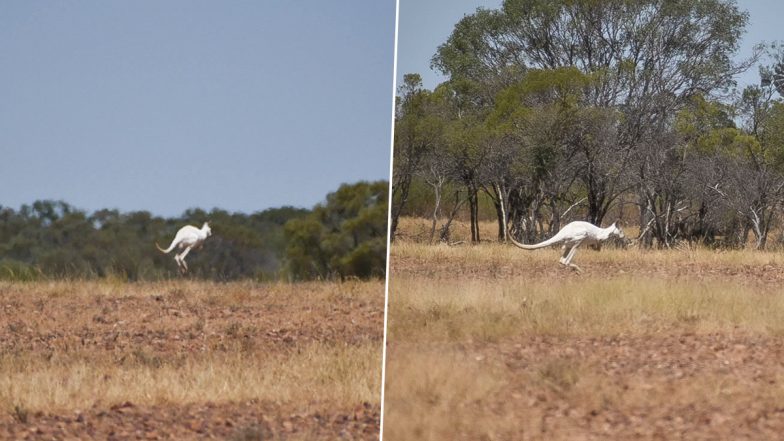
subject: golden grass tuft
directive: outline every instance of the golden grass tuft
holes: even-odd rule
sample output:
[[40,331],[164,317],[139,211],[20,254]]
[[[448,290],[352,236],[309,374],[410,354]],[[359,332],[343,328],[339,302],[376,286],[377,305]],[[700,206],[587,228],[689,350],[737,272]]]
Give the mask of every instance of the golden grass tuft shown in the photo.
[[181,404],[223,401],[239,402],[257,399],[286,403],[330,402],[345,405],[366,402],[378,402],[379,381],[378,346],[366,344],[356,347],[329,346],[314,344],[286,354],[217,354],[169,360],[136,351],[129,362],[117,363],[111,360],[93,361],[80,360],[78,356],[46,355],[7,355],[0,357],[0,406],[9,409],[16,407],[33,410],[60,411],[68,409],[85,409],[95,405],[101,406],[126,401],[151,405]]
[[780,311],[784,310],[784,297],[778,288],[767,288],[739,283],[681,280],[663,280],[626,276],[608,280],[601,277],[588,276],[572,280],[557,281],[517,279],[488,282],[484,280],[432,280],[399,276],[390,285],[390,339],[409,340],[424,337],[429,341],[452,341],[470,338],[492,341],[519,334],[559,335],[585,335],[644,334],[675,327],[706,333],[729,329],[780,334],[784,333],[784,324]]

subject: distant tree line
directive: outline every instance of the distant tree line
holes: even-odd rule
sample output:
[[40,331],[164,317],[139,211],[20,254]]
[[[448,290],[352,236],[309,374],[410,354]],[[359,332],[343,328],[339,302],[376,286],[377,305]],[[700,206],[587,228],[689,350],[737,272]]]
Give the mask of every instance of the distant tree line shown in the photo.
[[156,241],[166,248],[180,227],[187,224],[199,226],[209,220],[213,233],[202,249],[189,255],[190,277],[218,280],[254,279],[259,280],[297,280],[383,277],[385,270],[385,247],[387,232],[387,181],[377,181],[343,185],[312,209],[288,207],[274,208],[250,214],[214,210],[191,209],[174,218],[157,217],[146,211],[122,212],[106,209],[88,213],[61,201],[36,201],[17,210],[0,206],[0,279],[26,280],[67,277],[89,278],[114,277],[130,280],[155,280],[180,277],[171,254],[163,255],[155,247]]
[[[480,200],[491,200],[498,225],[498,239],[504,241],[510,231],[519,239],[533,241],[555,233],[566,221],[580,219],[601,225],[610,212],[634,212],[631,222],[639,227],[641,245],[667,247],[684,240],[726,246],[741,246],[751,237],[757,248],[764,248],[784,202],[784,103],[772,73],[782,73],[782,51],[774,45],[758,46],[748,60],[733,62],[749,16],[729,0],[505,0],[499,10],[480,9],[460,20],[432,59],[432,65],[447,78],[433,90],[424,89],[419,74],[406,74],[397,96],[394,148],[392,239],[412,193],[427,188],[430,195],[431,241],[449,240],[450,223],[458,213],[468,211],[472,241],[481,241],[478,225]],[[761,83],[737,90],[733,79],[765,57],[771,64],[760,68]]]

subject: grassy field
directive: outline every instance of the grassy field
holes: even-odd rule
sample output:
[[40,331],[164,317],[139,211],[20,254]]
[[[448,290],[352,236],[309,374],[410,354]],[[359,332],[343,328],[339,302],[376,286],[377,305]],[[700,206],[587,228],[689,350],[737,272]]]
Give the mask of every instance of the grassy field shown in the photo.
[[784,258],[778,253],[747,251],[720,252],[701,249],[662,251],[628,249],[580,250],[574,260],[585,270],[581,275],[558,265],[558,249],[527,251],[495,243],[472,246],[427,245],[404,239],[392,245],[391,260],[384,440],[453,440],[776,439],[784,428]]
[[65,439],[70,437],[172,439],[228,438],[233,439],[332,439],[342,436],[352,439],[377,439],[383,311],[383,282],[278,284],[231,283],[225,284],[185,281],[158,283],[64,282],[0,283],[0,438]]

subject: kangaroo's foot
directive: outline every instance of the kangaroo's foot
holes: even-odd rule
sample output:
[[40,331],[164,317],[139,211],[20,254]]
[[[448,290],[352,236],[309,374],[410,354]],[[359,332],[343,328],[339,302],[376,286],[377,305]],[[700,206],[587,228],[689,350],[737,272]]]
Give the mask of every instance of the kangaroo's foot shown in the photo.
[[563,263],[562,261],[563,268],[565,269],[569,269],[579,274],[580,274],[583,272],[581,268],[575,264],[571,264]]

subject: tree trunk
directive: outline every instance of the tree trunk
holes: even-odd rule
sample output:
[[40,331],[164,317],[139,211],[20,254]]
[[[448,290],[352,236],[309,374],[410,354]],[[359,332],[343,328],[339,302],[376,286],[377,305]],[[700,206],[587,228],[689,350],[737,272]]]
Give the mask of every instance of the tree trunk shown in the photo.
[[507,223],[508,221],[507,208],[505,200],[505,189],[499,184],[494,184],[493,188],[496,198],[494,202],[497,214],[498,226],[498,241],[505,243],[508,238],[508,234]]
[[434,240],[435,236],[436,227],[440,210],[441,198],[441,188],[443,181],[439,179],[430,184],[433,186],[435,200],[432,217],[431,231],[430,234],[429,243],[432,244]]
[[480,241],[479,230],[478,221],[479,223],[478,214],[478,191],[475,185],[472,182],[468,187],[469,196],[470,218],[471,240],[473,243],[477,243]]
[[555,198],[550,198],[549,202],[551,214],[551,217],[548,230],[551,236],[560,230],[561,215],[557,207],[557,203]]
[[651,248],[653,243],[653,237],[654,235],[649,226],[656,220],[650,215],[653,209],[650,204],[650,201],[644,192],[641,190],[639,195],[640,219],[640,230],[639,243],[645,248]]
[[460,200],[460,190],[455,190],[455,203],[446,221],[440,230],[439,239],[443,242],[449,243],[450,236],[450,232],[451,224],[457,213],[458,213],[459,209],[465,201],[465,199]]
[[409,195],[411,180],[410,176],[401,180],[399,184],[400,195],[400,199],[396,205],[394,202],[394,191],[397,189],[393,189],[393,204],[391,214],[390,237],[390,241],[394,241],[400,215],[407,201]]

